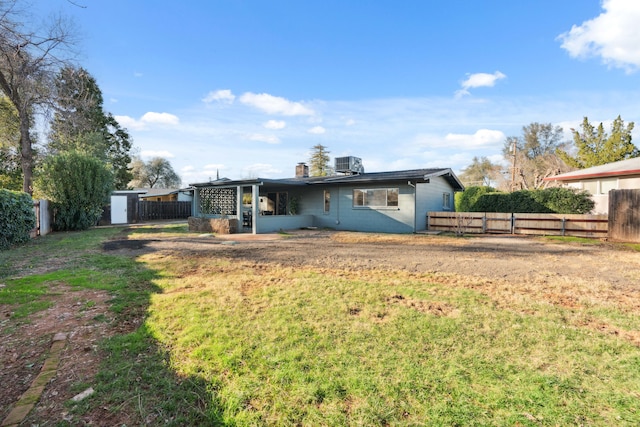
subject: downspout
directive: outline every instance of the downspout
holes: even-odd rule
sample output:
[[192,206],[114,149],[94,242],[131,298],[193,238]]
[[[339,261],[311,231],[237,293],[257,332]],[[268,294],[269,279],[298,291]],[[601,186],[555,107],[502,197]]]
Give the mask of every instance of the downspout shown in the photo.
[[415,183],[414,185],[410,180],[406,183],[411,187],[413,187],[413,199],[414,203],[413,216],[413,233],[415,234],[417,230],[417,194],[416,196],[417,190]]

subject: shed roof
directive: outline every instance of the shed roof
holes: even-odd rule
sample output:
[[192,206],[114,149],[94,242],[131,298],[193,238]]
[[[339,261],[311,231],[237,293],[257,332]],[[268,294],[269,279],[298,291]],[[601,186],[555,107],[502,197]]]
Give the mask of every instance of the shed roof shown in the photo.
[[613,177],[635,175],[640,175],[640,157],[620,161],[569,172],[546,178],[545,181],[575,181],[585,179],[607,177]]

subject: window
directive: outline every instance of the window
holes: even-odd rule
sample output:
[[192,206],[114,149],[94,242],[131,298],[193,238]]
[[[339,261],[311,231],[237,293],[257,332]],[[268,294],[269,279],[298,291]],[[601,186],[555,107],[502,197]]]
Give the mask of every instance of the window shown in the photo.
[[324,213],[327,214],[330,212],[330,192],[326,190],[324,192]]
[[443,193],[443,209],[446,210],[450,210],[451,208],[451,203],[450,205],[451,197],[450,193]]
[[386,188],[384,189],[353,189],[353,207],[398,207],[398,200],[399,188]]
[[287,215],[288,197],[288,193],[284,192],[275,192],[273,193],[267,193],[266,197],[261,195],[260,200],[260,212],[265,215]]
[[583,182],[583,189],[589,192],[590,194],[594,195],[598,194],[598,181],[596,180],[589,180]]
[[601,185],[601,194],[608,194],[610,190],[614,190],[617,189],[617,178],[605,178],[607,179],[602,179],[600,183]]

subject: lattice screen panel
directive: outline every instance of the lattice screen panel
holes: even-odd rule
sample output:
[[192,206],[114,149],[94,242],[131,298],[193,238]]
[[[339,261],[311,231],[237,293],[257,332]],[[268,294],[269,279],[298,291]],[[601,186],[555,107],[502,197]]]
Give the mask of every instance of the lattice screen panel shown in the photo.
[[230,188],[200,188],[200,213],[207,215],[237,215],[237,193],[236,189]]

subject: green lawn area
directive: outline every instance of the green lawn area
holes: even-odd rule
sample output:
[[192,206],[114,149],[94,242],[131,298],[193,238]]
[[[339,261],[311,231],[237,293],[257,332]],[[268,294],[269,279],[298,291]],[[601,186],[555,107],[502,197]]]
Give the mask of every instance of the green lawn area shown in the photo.
[[[79,414],[105,407],[125,413],[134,426],[147,420],[154,425],[303,426],[468,426],[497,426],[640,425],[640,348],[617,336],[582,326],[575,318],[605,318],[632,331],[640,329],[640,313],[618,310],[599,300],[584,308],[563,307],[533,300],[511,299],[509,304],[497,303],[467,278],[393,271],[300,268],[210,257],[212,254],[184,256],[149,253],[135,260],[99,252],[98,244],[121,230],[92,230],[67,239],[56,235],[0,255],[0,266],[8,267],[7,274],[0,275],[0,303],[13,305],[23,318],[38,309],[50,281],[62,281],[77,287],[100,287],[113,293],[113,307],[121,321],[143,315],[145,320],[133,331],[103,341],[104,363],[94,385],[97,395],[80,404],[69,405],[70,412]],[[25,276],[24,257],[50,254],[63,244],[69,261],[54,272]],[[186,233],[174,226],[154,233]]]

